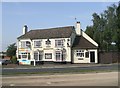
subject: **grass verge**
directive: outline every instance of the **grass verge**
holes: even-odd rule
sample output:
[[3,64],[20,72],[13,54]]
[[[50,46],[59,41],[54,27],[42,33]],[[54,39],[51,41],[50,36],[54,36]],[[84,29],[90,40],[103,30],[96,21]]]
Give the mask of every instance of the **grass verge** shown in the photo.
[[92,73],[96,73],[105,72],[109,72],[118,71],[116,70],[79,70],[75,71],[71,70],[66,70],[68,71],[59,71],[45,72],[23,72],[19,73],[21,72],[17,73],[19,72],[11,73],[4,73],[1,75],[6,76],[10,76],[23,75],[27,75],[25,76],[32,75],[48,75],[61,74],[69,74],[67,73],[72,74],[79,74]]

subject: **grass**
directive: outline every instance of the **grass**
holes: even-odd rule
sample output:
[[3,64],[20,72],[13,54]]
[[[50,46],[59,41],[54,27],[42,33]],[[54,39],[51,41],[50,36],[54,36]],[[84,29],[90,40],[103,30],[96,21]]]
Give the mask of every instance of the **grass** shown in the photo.
[[5,76],[9,75],[8,76],[23,75],[48,75],[61,74],[61,73],[64,74],[69,74],[67,73],[71,74],[75,74],[73,73],[79,74],[92,73],[97,73],[104,72],[108,72],[117,71],[115,70],[79,70],[75,71],[71,70],[66,70],[68,71],[60,71],[46,72],[28,72],[30,73],[26,72],[18,73],[19,72],[11,73],[4,73],[1,75]]

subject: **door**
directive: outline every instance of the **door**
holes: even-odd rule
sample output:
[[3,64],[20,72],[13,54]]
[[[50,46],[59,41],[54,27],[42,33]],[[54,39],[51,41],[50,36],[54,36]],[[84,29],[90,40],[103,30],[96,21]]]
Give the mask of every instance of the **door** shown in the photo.
[[95,62],[95,52],[93,51],[91,52],[90,53],[90,62]]
[[35,51],[34,54],[34,58],[37,62],[38,61],[42,60],[43,56],[43,53],[41,52]]

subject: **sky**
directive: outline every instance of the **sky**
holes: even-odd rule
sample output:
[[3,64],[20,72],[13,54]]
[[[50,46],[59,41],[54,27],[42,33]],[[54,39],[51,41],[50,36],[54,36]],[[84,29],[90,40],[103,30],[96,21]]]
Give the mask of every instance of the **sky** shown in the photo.
[[[77,18],[77,21],[80,21],[81,25],[81,29],[83,29],[85,31],[87,25],[92,25],[92,14],[95,12],[99,14],[103,12],[103,11],[107,9],[107,6],[110,6],[115,3],[113,2],[2,2],[2,5],[0,3],[0,8],[2,7],[2,22],[0,22],[2,25],[2,27],[0,27],[2,34],[2,42],[0,39],[0,47],[2,47],[2,52],[3,50],[4,52],[7,48],[7,46],[13,43],[17,42],[17,36],[18,38],[21,34],[22,36],[22,29],[24,25],[27,25],[29,30],[41,29],[58,27],[65,26],[75,26],[75,22],[76,22],[75,18]],[[117,3],[116,1],[115,5]],[[0,14],[1,16],[1,12]],[[1,45],[2,43],[2,46]]]

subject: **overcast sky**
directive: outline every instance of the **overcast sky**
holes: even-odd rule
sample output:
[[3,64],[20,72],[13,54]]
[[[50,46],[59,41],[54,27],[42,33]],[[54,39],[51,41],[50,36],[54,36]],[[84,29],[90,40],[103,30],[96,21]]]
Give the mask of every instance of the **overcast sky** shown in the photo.
[[[2,42],[2,49],[3,51],[6,50],[6,49],[8,45],[16,42],[18,37],[22,34],[22,29],[25,24],[28,25],[29,30],[49,28],[53,27],[66,26],[74,26],[75,24],[75,17],[78,19],[76,20],[81,22],[81,28],[85,31],[87,25],[92,25],[92,14],[95,12],[99,14],[103,12],[103,11],[107,9],[107,7],[115,3],[113,2],[73,2],[60,2],[57,3],[53,2],[16,2],[3,2],[2,5],[2,41],[1,40],[0,43]],[[0,5],[1,7],[1,3]]]

